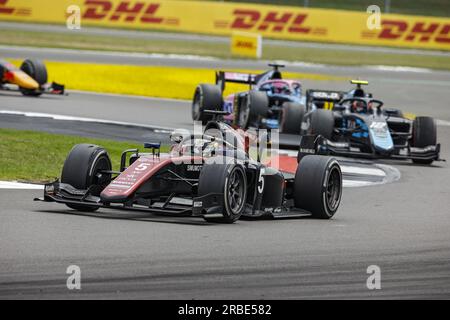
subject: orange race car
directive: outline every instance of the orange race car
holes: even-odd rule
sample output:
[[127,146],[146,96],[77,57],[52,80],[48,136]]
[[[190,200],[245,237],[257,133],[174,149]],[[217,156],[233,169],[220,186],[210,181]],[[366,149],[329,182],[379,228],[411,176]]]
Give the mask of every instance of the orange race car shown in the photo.
[[20,69],[8,62],[0,59],[0,90],[13,91],[19,91],[26,96],[39,96],[42,94],[50,94],[65,95],[65,86],[53,82],[52,84],[47,83],[48,76],[45,64],[40,61],[32,59],[28,59],[23,62]]

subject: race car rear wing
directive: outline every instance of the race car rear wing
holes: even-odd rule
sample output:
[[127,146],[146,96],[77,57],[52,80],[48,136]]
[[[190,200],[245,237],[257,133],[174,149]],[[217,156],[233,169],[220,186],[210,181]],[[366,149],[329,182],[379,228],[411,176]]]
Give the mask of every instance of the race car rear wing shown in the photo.
[[332,109],[335,104],[342,100],[343,96],[344,96],[345,92],[340,91],[318,90],[310,89],[306,91],[306,102],[308,109],[312,103],[314,103],[321,106],[318,108]]
[[220,86],[222,91],[224,91],[226,82],[234,83],[247,84],[250,86],[255,85],[257,82],[257,76],[259,76],[255,74],[245,73],[231,72],[220,71],[216,72],[216,85]]

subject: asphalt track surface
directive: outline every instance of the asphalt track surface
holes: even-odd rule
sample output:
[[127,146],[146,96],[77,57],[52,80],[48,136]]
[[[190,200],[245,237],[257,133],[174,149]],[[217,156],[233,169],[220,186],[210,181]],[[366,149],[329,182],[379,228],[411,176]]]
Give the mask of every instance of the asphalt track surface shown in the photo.
[[[150,215],[103,210],[87,216],[55,204],[36,203],[31,200],[42,194],[37,190],[0,190],[0,298],[12,299],[35,298],[108,298],[205,299],[376,298],[450,298],[450,170],[447,163],[436,163],[431,166],[420,166],[405,162],[385,161],[400,170],[402,178],[397,182],[380,186],[345,189],[340,209],[332,220],[297,219],[252,221],[242,220],[232,225],[210,224],[198,219],[164,218]],[[72,93],[69,97],[26,98],[11,94],[0,94],[0,109],[49,113],[169,126],[188,126],[190,122],[188,102]],[[447,98],[450,77],[447,72],[381,72],[362,68],[361,73],[370,72],[373,92],[406,111],[429,115],[448,122],[450,115]],[[69,292],[66,287],[66,267],[74,264],[81,267],[82,290]],[[367,267],[375,264],[381,268],[381,290],[367,290]],[[442,125],[437,128],[443,158],[450,159],[450,126]],[[306,86],[346,88],[346,84],[331,82],[307,82]],[[224,67],[220,62],[215,62],[217,68]],[[382,79],[396,80],[388,83]]]

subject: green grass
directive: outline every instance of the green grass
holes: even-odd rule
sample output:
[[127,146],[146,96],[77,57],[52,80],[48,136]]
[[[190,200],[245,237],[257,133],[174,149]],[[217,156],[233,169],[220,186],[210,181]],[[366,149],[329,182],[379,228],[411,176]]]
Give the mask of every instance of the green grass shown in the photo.
[[[450,16],[450,4],[448,0],[390,0],[390,13],[406,14],[411,15],[439,16],[446,17]],[[311,8],[319,8],[336,9],[358,11],[365,11],[369,5],[377,5],[381,8],[382,12],[385,12],[385,0],[308,0],[309,6]],[[305,0],[280,0],[275,4],[303,7],[305,4]],[[253,3],[274,4],[274,0],[222,0],[226,2],[240,2]]]
[[[138,148],[143,149],[141,144],[129,142],[118,142],[109,140],[88,138],[39,132],[8,129],[0,129],[0,180],[12,180],[32,182],[47,182],[59,177],[66,157],[69,152],[74,145],[80,143],[91,143],[99,145],[105,148],[109,152],[115,171],[119,168],[121,152],[126,149],[133,148]],[[163,147],[161,151],[167,151],[168,147]]]
[[[188,54],[226,58],[231,58],[228,43],[211,43],[203,41],[140,39],[76,34],[70,35],[59,33],[46,33],[23,31],[0,30],[0,44],[7,45],[21,45],[41,47],[47,47],[112,51],[132,52]],[[328,49],[294,48],[284,46],[264,45],[263,52],[263,59],[272,60],[302,61],[307,62],[340,65],[377,65],[408,66],[450,70],[450,56],[433,56],[402,54],[394,54],[375,52],[354,52],[336,49],[332,50]]]

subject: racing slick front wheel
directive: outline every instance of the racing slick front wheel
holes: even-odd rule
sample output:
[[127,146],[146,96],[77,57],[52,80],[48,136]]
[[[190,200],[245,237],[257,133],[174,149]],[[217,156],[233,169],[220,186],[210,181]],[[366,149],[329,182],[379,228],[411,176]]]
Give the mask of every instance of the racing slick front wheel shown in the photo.
[[[48,77],[47,71],[46,67],[44,63],[40,61],[32,59],[26,59],[22,64],[20,69],[32,78],[41,86],[47,83]],[[36,90],[32,90],[24,88],[20,88],[21,93],[26,96],[39,96],[43,93]]]
[[310,134],[320,135],[329,140],[331,140],[334,128],[334,117],[332,111],[322,109],[318,109],[312,113],[310,120],[310,129],[309,127]]
[[222,110],[223,106],[222,92],[219,86],[215,85],[201,84],[197,86],[194,94],[192,106],[192,119],[195,121],[201,121],[203,125],[212,120],[213,116],[205,113],[204,110]]
[[208,217],[208,215],[204,216],[204,219],[209,222],[233,223],[240,218],[245,209],[247,194],[247,181],[245,171],[241,165],[232,163],[224,164],[213,163],[209,164],[205,164],[202,169],[199,177],[198,194],[200,197],[211,193],[223,195],[222,204],[222,217]]
[[[413,123],[413,136],[412,147],[423,148],[430,146],[435,146],[437,142],[437,133],[435,121],[432,117],[416,117]],[[413,163],[424,164],[430,164],[434,161],[431,159],[413,159]]]
[[342,193],[342,174],[338,162],[335,158],[315,155],[308,155],[301,159],[296,171],[294,183],[294,201],[295,207],[309,211],[314,218],[325,219],[330,219],[336,212],[340,204]]
[[246,99],[242,99],[239,105],[238,109],[238,113],[236,121],[237,126],[243,129],[247,129],[252,123],[254,123],[260,119],[266,117],[269,109],[269,100],[266,93],[264,92],[254,90],[250,90],[247,95]]
[[[106,150],[96,145],[88,144],[79,144],[74,146],[65,160],[61,177],[61,182],[68,184],[77,189],[86,190],[92,187],[90,191],[93,196],[98,196],[105,186],[106,187],[111,181],[111,174],[101,174],[100,171],[105,170],[110,171],[112,168],[110,158]],[[99,207],[82,204],[65,204],[70,208],[81,211],[95,211]]]
[[301,128],[301,124],[303,120],[303,117],[305,113],[305,107],[300,104],[288,102],[284,104],[280,126],[282,134],[283,133],[296,134],[300,134]]

